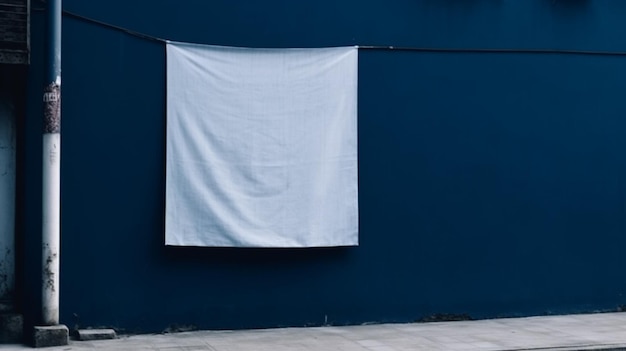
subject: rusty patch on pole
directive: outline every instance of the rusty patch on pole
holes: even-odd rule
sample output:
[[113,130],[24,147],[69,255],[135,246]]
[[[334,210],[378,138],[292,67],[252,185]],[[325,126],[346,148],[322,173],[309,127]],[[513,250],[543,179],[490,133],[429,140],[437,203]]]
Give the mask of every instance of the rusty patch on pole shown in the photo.
[[60,133],[61,102],[60,85],[52,83],[45,87],[43,96],[44,108],[44,133]]
[[46,243],[44,246],[45,256],[44,279],[44,288],[51,291],[51,292],[55,292],[56,288],[55,279],[55,270],[54,263],[57,259],[58,255],[57,253],[51,250],[49,244]]

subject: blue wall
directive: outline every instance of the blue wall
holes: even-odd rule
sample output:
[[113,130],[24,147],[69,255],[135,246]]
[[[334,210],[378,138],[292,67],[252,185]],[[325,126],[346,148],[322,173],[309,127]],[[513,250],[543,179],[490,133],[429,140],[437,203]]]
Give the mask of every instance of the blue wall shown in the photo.
[[[65,16],[63,35],[63,105],[61,322],[71,326],[111,326],[128,331],[160,331],[172,325],[190,325],[200,328],[242,328],[420,320],[434,314],[465,314],[474,318],[615,310],[626,302],[623,269],[626,265],[626,137],[626,57],[546,54],[493,54],[360,51],[359,83],[360,247],[292,250],[171,248],[163,245],[164,182],[165,64],[164,45]],[[317,1],[313,2],[232,0],[214,1],[63,1],[67,11],[170,40],[252,47],[310,47],[360,44],[456,48],[543,48],[626,51],[626,2],[619,0],[479,0]],[[29,73],[29,104],[21,135],[23,180],[21,218],[24,250],[22,298],[28,324],[36,323],[39,304],[40,228],[41,114],[44,14],[33,12],[32,62]]]

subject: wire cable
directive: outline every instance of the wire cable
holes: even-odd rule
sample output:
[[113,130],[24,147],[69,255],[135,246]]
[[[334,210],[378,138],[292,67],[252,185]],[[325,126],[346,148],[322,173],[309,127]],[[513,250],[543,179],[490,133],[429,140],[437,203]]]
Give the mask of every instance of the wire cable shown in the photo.
[[160,42],[167,42],[168,40],[149,35],[118,26],[108,23],[100,21],[87,17],[71,12],[63,10],[63,15],[97,25],[108,28],[123,32],[132,36],[148,40]]
[[578,55],[612,56],[626,56],[626,52],[616,51],[579,50],[567,49],[559,49],[505,48],[439,48],[417,47],[387,46],[358,46],[359,49],[372,50],[405,51],[425,52],[436,53],[465,53],[488,54],[555,54]]
[[[431,53],[453,53],[476,54],[535,54],[552,55],[556,54],[565,55],[609,56],[626,56],[626,52],[622,51],[577,50],[573,49],[552,49],[546,48],[542,49],[524,48],[456,48],[434,47],[419,47],[397,46],[371,45],[358,45],[358,50],[387,51],[401,51]],[[77,14],[63,9],[63,15],[72,18],[103,27],[108,28],[122,32],[132,36],[156,42],[167,43],[169,40],[146,34]],[[33,9],[37,11],[45,11],[45,9]]]

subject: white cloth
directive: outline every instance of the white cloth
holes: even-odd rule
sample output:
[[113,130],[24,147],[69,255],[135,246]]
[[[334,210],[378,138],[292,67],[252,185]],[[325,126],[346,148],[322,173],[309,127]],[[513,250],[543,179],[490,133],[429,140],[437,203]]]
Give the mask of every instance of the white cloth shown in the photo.
[[356,47],[301,49],[260,49],[221,47],[181,43],[167,43],[167,136],[165,245],[229,247],[309,247],[358,245],[357,94],[358,51]]

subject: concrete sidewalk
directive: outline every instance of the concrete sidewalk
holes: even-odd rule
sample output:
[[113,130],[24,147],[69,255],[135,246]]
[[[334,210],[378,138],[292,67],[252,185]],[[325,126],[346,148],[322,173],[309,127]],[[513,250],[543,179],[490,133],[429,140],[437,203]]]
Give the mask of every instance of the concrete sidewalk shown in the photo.
[[[569,350],[626,350],[626,313],[602,313],[595,314],[499,319],[475,321],[405,324],[388,324],[334,327],[295,328],[231,331],[204,331],[151,335],[122,336],[115,340],[95,341],[72,341],[70,346],[46,348],[46,350],[167,350],[258,351],[356,351],[451,350]],[[0,350],[22,350],[31,348],[19,345],[1,345]]]

